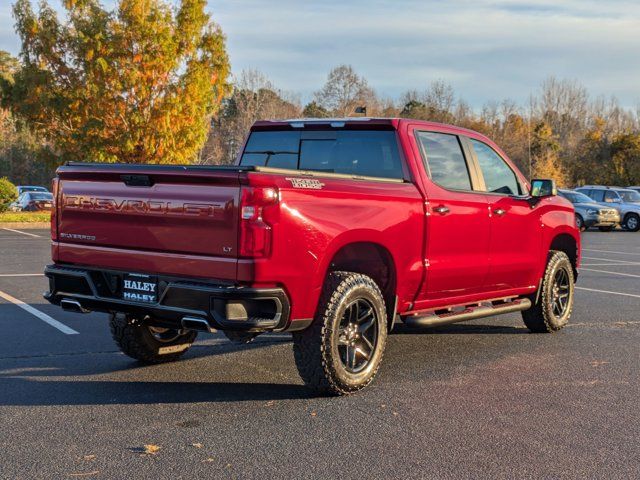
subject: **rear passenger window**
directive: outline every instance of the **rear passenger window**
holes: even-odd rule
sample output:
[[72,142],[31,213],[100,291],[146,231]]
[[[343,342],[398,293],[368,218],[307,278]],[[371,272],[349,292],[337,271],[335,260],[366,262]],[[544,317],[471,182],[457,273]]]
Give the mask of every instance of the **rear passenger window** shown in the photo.
[[576,191],[587,196],[588,197],[592,200],[593,200],[592,192],[591,190],[579,188],[580,189],[576,189]]
[[428,171],[432,180],[439,185],[445,188],[457,190],[472,190],[470,177],[466,161],[458,137],[455,135],[432,132],[423,132],[417,131],[416,135],[422,150],[425,162]]
[[619,197],[617,193],[612,191],[606,191],[604,198],[604,201],[607,203],[612,203],[617,201]]
[[509,195],[517,195],[521,193],[519,183],[514,172],[504,160],[490,147],[484,143],[473,139],[470,139],[477,157],[479,166],[483,175],[487,192]]
[[395,131],[365,130],[350,130],[320,131],[307,130],[293,132],[285,131],[263,132],[252,132],[241,159],[241,165],[252,165],[304,170],[362,176],[400,179],[404,177]]

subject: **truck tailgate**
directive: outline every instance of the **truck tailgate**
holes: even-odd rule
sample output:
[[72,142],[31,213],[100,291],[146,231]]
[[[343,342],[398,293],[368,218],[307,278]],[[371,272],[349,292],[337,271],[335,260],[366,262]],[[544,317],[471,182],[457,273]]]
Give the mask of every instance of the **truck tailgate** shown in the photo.
[[[160,167],[151,166],[139,167],[119,165],[83,166],[72,165],[59,168],[58,172],[57,225],[58,241],[64,246],[83,246],[95,251],[103,247],[113,259],[118,251],[165,254],[172,257],[195,256],[218,257],[227,264],[237,257],[238,233],[238,208],[241,171],[226,168]],[[72,250],[61,248],[59,262],[72,261],[78,257]],[[112,267],[119,268],[124,262],[119,258]],[[215,279],[215,271],[202,273]],[[70,252],[69,257],[65,259],[65,252]]]

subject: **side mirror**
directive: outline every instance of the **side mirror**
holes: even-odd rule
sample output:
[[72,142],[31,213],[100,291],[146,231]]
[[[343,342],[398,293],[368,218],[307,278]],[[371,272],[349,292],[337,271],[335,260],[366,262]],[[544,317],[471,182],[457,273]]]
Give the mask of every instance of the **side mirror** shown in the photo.
[[531,187],[530,196],[534,198],[539,199],[543,197],[553,196],[557,196],[557,190],[556,185],[554,180],[550,179],[533,179],[531,182]]

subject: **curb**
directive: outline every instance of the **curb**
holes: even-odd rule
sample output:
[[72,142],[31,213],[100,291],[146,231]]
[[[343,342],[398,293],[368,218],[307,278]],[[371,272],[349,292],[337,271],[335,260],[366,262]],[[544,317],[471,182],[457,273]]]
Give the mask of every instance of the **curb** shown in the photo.
[[19,229],[50,229],[50,222],[0,222],[0,229],[4,228]]

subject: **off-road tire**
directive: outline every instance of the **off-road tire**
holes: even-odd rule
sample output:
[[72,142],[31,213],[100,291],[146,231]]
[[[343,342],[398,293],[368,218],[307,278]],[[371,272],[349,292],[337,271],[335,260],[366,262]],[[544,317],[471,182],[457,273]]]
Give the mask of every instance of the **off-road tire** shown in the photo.
[[[293,347],[296,366],[305,384],[321,395],[346,395],[354,393],[370,384],[378,371],[384,352],[387,336],[387,316],[384,299],[379,287],[371,278],[362,274],[347,272],[332,272],[327,277],[319,303],[318,309],[312,325],[303,331],[293,333]],[[348,305],[358,299],[362,299],[368,302],[376,312],[377,338],[371,358],[365,368],[359,373],[348,372],[341,361],[337,343],[338,328]]]
[[[631,232],[636,232],[640,230],[640,216],[634,213],[630,213],[625,216],[623,224],[623,227],[627,230]],[[629,226],[630,220],[632,221],[635,220],[635,226]]]
[[147,325],[132,316],[119,313],[110,315],[110,328],[113,339],[124,354],[143,363],[154,364],[174,361],[180,358],[190,347],[197,336],[197,332],[193,331],[177,334],[176,338],[170,341],[160,341],[156,339]]
[[[522,312],[522,317],[525,324],[531,332],[538,333],[552,333],[560,330],[567,324],[572,312],[574,295],[574,275],[572,265],[567,255],[561,251],[550,251],[548,258],[547,264],[539,292],[531,298],[533,304],[531,308]],[[556,275],[561,268],[565,271],[568,279],[568,304],[565,311],[559,316],[554,313],[553,308],[553,304],[554,296],[553,292]]]
[[610,232],[614,230],[615,228],[615,226],[602,226],[598,227],[599,231],[604,232]]

